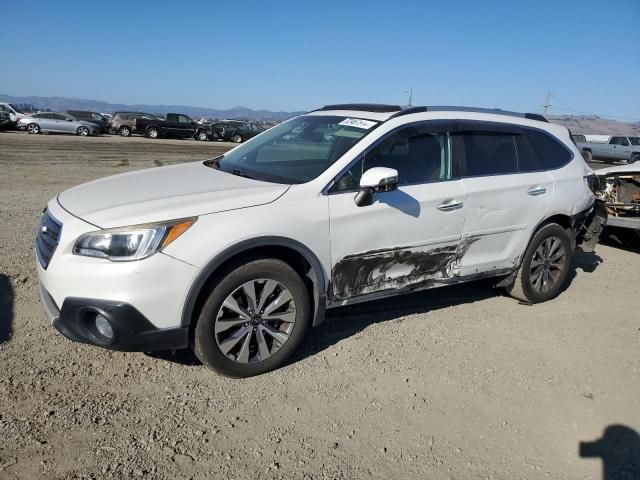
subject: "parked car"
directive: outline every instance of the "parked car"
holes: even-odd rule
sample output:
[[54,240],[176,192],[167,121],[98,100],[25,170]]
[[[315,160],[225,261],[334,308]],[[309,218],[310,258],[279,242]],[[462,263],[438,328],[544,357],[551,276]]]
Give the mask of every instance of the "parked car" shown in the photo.
[[98,126],[89,122],[78,120],[68,114],[60,113],[44,112],[25,117],[19,120],[18,125],[19,129],[25,129],[31,134],[38,134],[42,132],[53,133],[72,133],[82,136],[95,135],[99,135],[100,131]]
[[183,138],[194,137],[197,128],[200,124],[191,119],[188,115],[176,113],[168,113],[164,119],[156,118],[152,119],[142,118],[135,118],[134,125],[137,131],[144,132],[147,137],[152,139],[163,138]]
[[144,136],[145,132],[136,130],[135,119],[157,120],[157,116],[142,112],[122,112],[115,112],[111,120],[110,129],[111,133],[118,134],[124,137],[127,137],[133,134],[140,134]]
[[640,161],[640,137],[597,135],[585,135],[585,141],[576,143],[578,147],[587,161],[589,161],[594,158],[604,161],[606,163],[612,163],[618,161],[622,161],[626,163],[634,163]]
[[9,114],[10,120],[15,123],[24,117],[28,115],[22,111],[14,105],[4,102],[0,102],[0,112],[4,112]]
[[67,110],[66,113],[79,120],[95,124],[99,127],[101,133],[109,133],[109,120],[103,115],[97,112],[74,110]]
[[258,124],[249,122],[231,121],[221,121],[212,123],[206,125],[206,135],[203,133],[204,129],[200,129],[196,134],[197,140],[207,140],[230,141],[236,143],[241,143],[263,132],[264,128]]
[[518,114],[497,110],[352,104],[328,106],[288,121],[214,159],[116,175],[73,188],[51,199],[42,217],[36,240],[37,267],[43,308],[55,328],[72,340],[115,350],[148,351],[191,347],[204,364],[228,376],[243,377],[262,373],[282,365],[301,343],[309,327],[320,324],[328,308],[489,277],[516,298],[534,304],[559,296],[569,273],[574,247],[603,215],[586,179],[593,175],[569,137],[569,131],[534,114]]

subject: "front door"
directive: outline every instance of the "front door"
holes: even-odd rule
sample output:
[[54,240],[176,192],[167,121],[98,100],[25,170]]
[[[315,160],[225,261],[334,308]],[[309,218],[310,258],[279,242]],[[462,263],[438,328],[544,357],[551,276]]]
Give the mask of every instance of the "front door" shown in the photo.
[[[452,162],[451,147],[451,122],[422,122],[403,127],[388,134],[371,148],[336,181],[329,191],[332,270],[331,277],[331,289],[332,301],[340,303],[348,299],[370,294],[383,295],[388,292],[424,288],[447,280],[456,275],[457,263],[461,253],[461,237],[465,213],[465,196],[462,183]],[[393,168],[398,171],[398,187],[396,191],[374,193],[374,203],[360,208],[355,204],[354,199],[363,172],[371,168],[381,166]]]

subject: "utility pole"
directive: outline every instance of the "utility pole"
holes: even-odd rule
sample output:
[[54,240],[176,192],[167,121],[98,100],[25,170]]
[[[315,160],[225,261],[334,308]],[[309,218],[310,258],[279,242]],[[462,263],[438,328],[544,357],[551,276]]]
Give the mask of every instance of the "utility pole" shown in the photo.
[[408,104],[406,104],[410,107],[412,106],[412,102],[413,90],[412,88],[408,90],[406,90],[403,92],[408,93]]
[[546,115],[548,111],[548,108],[552,105],[548,102],[550,102],[551,94],[551,92],[547,91],[545,99],[544,108],[544,115]]

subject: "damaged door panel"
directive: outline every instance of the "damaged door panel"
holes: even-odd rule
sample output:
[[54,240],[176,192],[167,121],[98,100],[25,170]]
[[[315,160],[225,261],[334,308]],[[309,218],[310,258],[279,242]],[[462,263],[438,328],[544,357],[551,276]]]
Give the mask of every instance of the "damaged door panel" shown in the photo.
[[432,246],[375,250],[346,256],[335,265],[332,274],[332,296],[334,300],[343,300],[354,297],[389,290],[408,291],[421,289],[444,282],[457,276],[459,261],[476,238],[439,247]]

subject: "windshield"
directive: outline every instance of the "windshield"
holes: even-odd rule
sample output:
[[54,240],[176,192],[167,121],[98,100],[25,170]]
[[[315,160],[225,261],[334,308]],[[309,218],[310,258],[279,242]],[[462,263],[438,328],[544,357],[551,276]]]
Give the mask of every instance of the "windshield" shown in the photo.
[[640,137],[629,137],[629,139],[632,145],[640,145]]
[[9,104],[10,107],[17,113],[24,113],[21,109],[17,108],[15,104]]
[[212,165],[226,172],[271,182],[299,184],[311,181],[323,172],[366,135],[378,126],[380,122],[337,116],[312,116],[298,117],[270,129],[244,144],[234,149],[215,161]]

